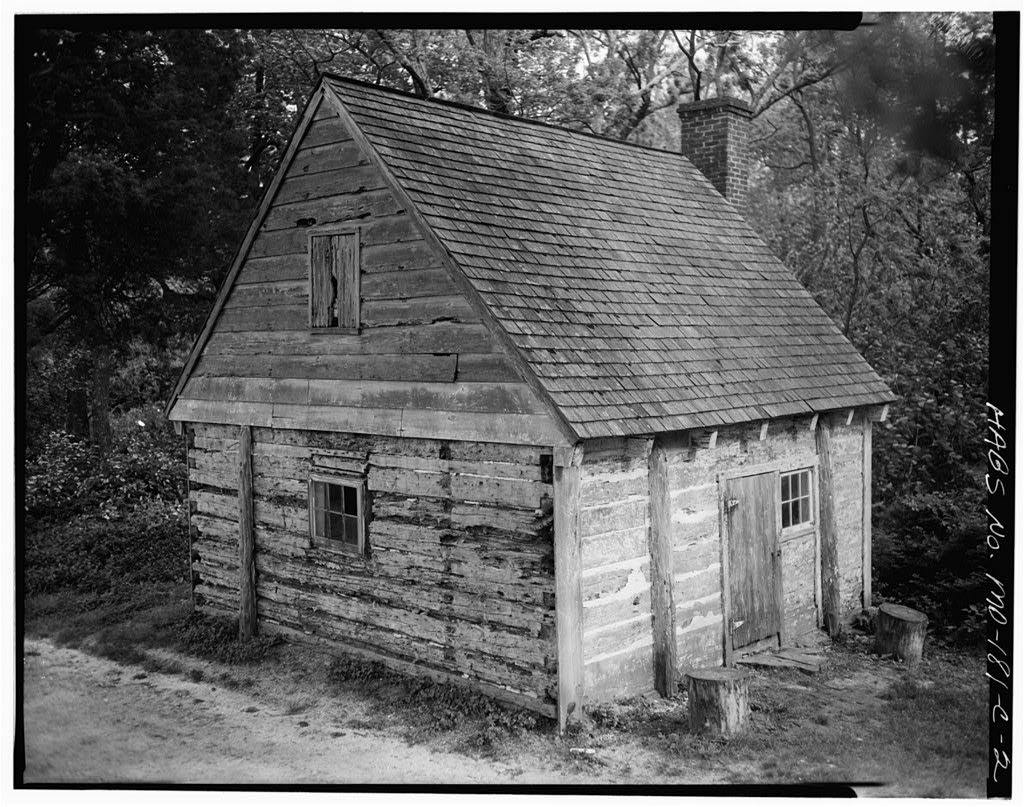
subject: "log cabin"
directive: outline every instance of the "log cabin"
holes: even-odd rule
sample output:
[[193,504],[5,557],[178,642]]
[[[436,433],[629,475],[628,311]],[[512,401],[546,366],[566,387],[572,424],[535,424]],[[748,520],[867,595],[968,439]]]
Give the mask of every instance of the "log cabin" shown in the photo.
[[466,684],[501,700],[571,722],[586,705],[656,690],[670,696],[688,668],[732,664],[745,649],[790,645],[870,602],[871,424],[884,418],[892,392],[740,215],[747,183],[749,107],[727,98],[681,106],[682,153],[648,148],[327,75],[314,90],[169,401],[166,413],[187,438],[194,603],[200,610],[237,616],[243,634],[272,633],[373,659],[400,671]]

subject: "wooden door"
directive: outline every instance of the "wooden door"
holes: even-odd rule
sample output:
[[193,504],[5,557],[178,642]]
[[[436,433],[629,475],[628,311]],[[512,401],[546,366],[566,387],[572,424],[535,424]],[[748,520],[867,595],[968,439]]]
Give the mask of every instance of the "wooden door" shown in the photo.
[[774,471],[726,480],[724,506],[728,544],[730,612],[732,647],[738,649],[779,633],[781,622],[781,576],[776,505],[778,476]]

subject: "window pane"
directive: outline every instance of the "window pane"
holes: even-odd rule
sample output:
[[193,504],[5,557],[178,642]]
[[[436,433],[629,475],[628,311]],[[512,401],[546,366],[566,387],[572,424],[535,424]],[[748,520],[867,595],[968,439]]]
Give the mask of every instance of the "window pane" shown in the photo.
[[791,519],[793,524],[801,524],[806,520],[803,516],[803,499],[797,499],[792,504],[792,515]]
[[333,484],[329,484],[328,487],[330,495],[330,502],[329,509],[334,513],[338,513],[342,512],[342,495],[341,486]]
[[358,547],[359,531],[359,519],[355,516],[344,516],[345,532],[345,542]]
[[314,480],[312,487],[313,491],[313,506],[321,509],[326,507],[325,483]]
[[314,537],[326,537],[326,526],[325,511],[315,508],[314,511]]
[[782,504],[782,527],[784,528],[790,526],[791,522],[791,512],[790,507],[792,506],[788,502]]
[[356,488],[351,486],[343,486],[344,500],[344,505],[343,512],[348,515],[358,515],[358,497]]
[[345,536],[345,531],[344,516],[332,512],[329,514],[330,524],[330,533],[329,537],[333,540],[344,540]]
[[781,478],[781,498],[783,502],[787,501],[791,498],[790,493],[790,475],[783,475]]

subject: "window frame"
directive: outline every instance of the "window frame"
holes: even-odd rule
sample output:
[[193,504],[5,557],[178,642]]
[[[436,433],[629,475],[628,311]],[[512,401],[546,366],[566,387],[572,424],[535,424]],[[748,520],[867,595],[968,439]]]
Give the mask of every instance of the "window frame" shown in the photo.
[[[361,227],[352,225],[332,225],[319,227],[310,227],[307,232],[307,288],[308,304],[307,323],[310,330],[317,333],[356,334],[360,333],[361,311],[361,276],[362,272],[361,253]],[[355,324],[351,326],[319,326],[313,324],[314,300],[314,271],[313,246],[315,238],[337,236],[340,235],[350,235],[355,237],[354,258],[354,268],[352,304],[354,308],[352,319]]]
[[[780,531],[780,540],[817,530],[818,522],[818,508],[816,478],[817,464],[796,466],[787,470],[780,470],[778,480],[778,523]],[[803,502],[806,498],[809,518],[805,521],[783,527],[783,509],[786,503],[797,501]],[[784,477],[797,477],[805,473],[808,487],[798,498],[784,499],[782,495],[782,481]]]
[[[369,555],[367,532],[368,515],[366,481],[364,477],[334,473],[311,472],[309,476],[308,489],[308,502],[309,536],[310,546],[353,556],[364,557]],[[357,544],[353,546],[343,541],[316,534],[316,510],[321,509],[330,512],[329,508],[316,508],[315,483],[331,484],[355,489],[357,498],[356,509],[357,509],[356,520],[358,529]]]

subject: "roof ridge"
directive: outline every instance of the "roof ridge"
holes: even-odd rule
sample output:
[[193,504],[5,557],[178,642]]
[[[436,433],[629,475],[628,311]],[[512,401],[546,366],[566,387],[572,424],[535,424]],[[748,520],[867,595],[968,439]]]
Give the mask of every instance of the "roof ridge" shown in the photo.
[[688,161],[685,155],[680,151],[644,145],[596,133],[573,129],[560,125],[500,112],[462,102],[433,97],[423,97],[401,90],[339,75],[325,70],[321,75],[321,80],[328,78],[337,81],[388,93],[417,101],[423,101],[507,120],[519,122],[594,139],[609,143],[661,154],[671,155]]

